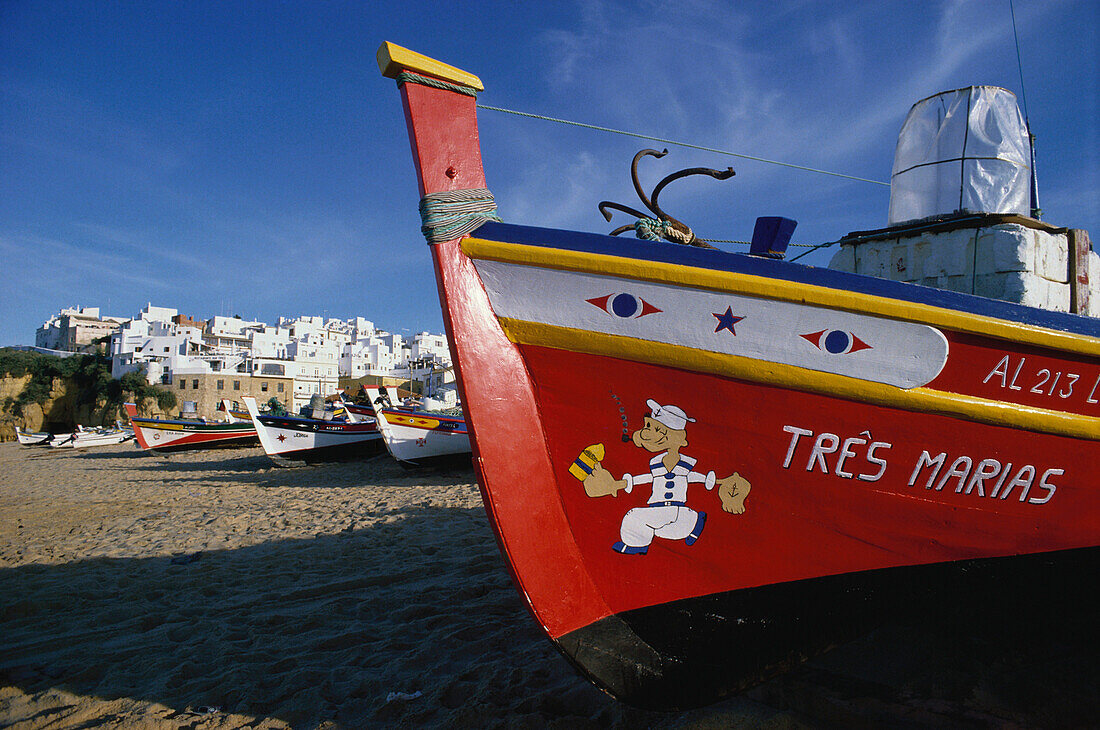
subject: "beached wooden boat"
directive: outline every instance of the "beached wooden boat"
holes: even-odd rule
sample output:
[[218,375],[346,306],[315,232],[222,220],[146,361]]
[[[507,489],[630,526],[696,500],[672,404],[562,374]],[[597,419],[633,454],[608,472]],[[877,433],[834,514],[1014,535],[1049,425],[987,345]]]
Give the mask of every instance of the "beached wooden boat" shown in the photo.
[[[54,436],[54,435],[48,432],[26,432],[16,425],[15,429],[17,437],[18,443],[25,446],[34,446],[47,445]],[[61,438],[68,438],[69,434],[64,434]]]
[[412,466],[428,466],[451,462],[469,462],[471,449],[467,427],[463,416],[420,410],[387,407],[376,400],[379,396],[379,389],[367,387],[366,391],[371,400],[377,423],[388,452],[399,462]]
[[[1002,610],[980,592],[1002,580],[1049,575],[1067,565],[1094,571],[1100,532],[1100,320],[947,291],[703,248],[485,221],[494,211],[482,171],[476,115],[477,76],[385,43],[377,55],[383,74],[397,79],[411,137],[425,223],[486,509],[522,595],[545,632],[582,673],[610,693],[636,705],[667,708],[701,704],[737,691],[861,630],[877,614],[897,613],[913,597],[949,582],[979,594],[966,610]],[[1059,584],[1039,581],[1028,592]]]
[[250,419],[236,417],[230,408],[226,408],[226,420],[213,422],[202,419],[191,419],[185,418],[171,419],[139,417],[135,403],[126,403],[124,406],[139,445],[143,450],[161,452],[244,446],[259,444],[255,426]]
[[248,409],[262,446],[267,454],[277,465],[286,466],[306,462],[311,463],[350,458],[372,456],[382,453],[385,448],[375,420],[335,420],[329,411],[329,418],[285,415],[261,414],[254,398],[246,396],[243,401]]
[[99,427],[88,429],[80,427],[66,438],[56,437],[47,444],[52,448],[67,448],[80,449],[121,444],[136,437],[133,430],[117,423],[115,427]]

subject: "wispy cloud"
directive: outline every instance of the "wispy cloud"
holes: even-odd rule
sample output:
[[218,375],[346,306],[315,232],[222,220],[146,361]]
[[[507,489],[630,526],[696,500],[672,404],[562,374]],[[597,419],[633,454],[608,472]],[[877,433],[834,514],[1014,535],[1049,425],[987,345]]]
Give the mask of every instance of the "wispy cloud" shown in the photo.
[[187,162],[185,149],[176,138],[166,141],[163,137],[167,129],[138,124],[104,105],[62,85],[7,79],[0,81],[0,96],[4,96],[6,109],[0,117],[4,122],[0,138],[10,147],[63,162],[99,170],[101,174],[118,174],[142,180],[149,180],[160,174],[177,170]]
[[174,288],[163,276],[142,272],[143,266],[134,264],[132,260],[124,256],[88,250],[64,241],[36,236],[0,234],[0,255],[10,262],[9,275],[25,286],[32,285],[53,291],[68,292],[75,296],[99,293],[127,284],[146,289],[169,291]]
[[71,227],[88,244],[80,246],[82,250],[95,252],[100,255],[107,254],[113,249],[123,249],[126,253],[119,252],[118,256],[124,260],[145,259],[157,259],[187,268],[194,268],[198,263],[193,253],[189,254],[179,250],[173,245],[160,239],[160,233],[151,231],[139,231],[110,226],[90,221],[75,221]]
[[[819,3],[794,2],[745,9],[726,2],[657,2],[630,4],[604,0],[579,3],[579,21],[569,29],[552,29],[537,36],[548,57],[545,82],[554,97],[536,100],[540,104],[560,103],[580,121],[619,128],[885,181],[901,121],[913,102],[956,85],[989,82],[972,72],[996,54],[1012,56],[1012,28],[1009,14],[980,0],[961,0],[909,9],[905,29],[879,3],[864,3],[827,13],[821,22],[805,22],[822,13]],[[514,206],[516,212],[537,208],[535,191],[554,195],[555,210],[561,202],[559,225],[606,189],[607,177],[593,170],[556,187],[543,180],[553,169],[528,154],[522,184],[513,186],[516,196],[528,194],[532,202]],[[756,184],[780,178],[805,182],[810,193],[820,190],[812,177],[749,165]],[[867,43],[868,24],[880,26],[879,33],[903,33],[895,43]],[[1033,23],[1050,8],[1037,6],[1017,15],[1018,23]],[[575,153],[566,166],[575,167]]]

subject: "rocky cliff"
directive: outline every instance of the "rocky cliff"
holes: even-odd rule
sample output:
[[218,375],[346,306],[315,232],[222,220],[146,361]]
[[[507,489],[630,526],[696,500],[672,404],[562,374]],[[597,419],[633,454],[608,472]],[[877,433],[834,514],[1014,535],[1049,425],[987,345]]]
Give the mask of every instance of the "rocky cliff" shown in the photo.
[[[78,403],[80,389],[72,378],[53,377],[47,399],[42,403],[33,402],[24,404],[18,409],[13,408],[13,403],[29,384],[34,376],[27,374],[19,377],[9,376],[0,377],[0,442],[15,440],[15,427],[30,431],[70,432],[77,424],[86,426],[113,425],[117,417],[126,420],[124,413],[104,398],[94,403]],[[153,416],[165,415],[158,407],[156,399],[148,398],[142,402],[142,412]],[[21,411],[18,416],[13,410]]]

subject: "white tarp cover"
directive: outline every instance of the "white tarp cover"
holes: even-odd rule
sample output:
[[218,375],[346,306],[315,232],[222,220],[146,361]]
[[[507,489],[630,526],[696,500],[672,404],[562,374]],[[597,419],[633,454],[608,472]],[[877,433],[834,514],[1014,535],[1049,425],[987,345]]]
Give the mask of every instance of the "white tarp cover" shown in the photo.
[[891,226],[907,221],[963,211],[1030,215],[1030,148],[1025,121],[1019,110],[1014,93],[999,87],[976,86],[941,93],[918,102],[911,109],[899,134],[892,173],[889,222]]

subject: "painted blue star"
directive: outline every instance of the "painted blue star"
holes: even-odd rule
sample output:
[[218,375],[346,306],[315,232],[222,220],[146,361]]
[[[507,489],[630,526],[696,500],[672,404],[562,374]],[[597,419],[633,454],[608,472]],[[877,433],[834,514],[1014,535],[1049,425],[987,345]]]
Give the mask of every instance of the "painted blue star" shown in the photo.
[[731,334],[736,335],[734,327],[737,323],[744,319],[744,317],[733,316],[731,307],[727,307],[726,312],[722,314],[716,313],[712,313],[718,320],[718,324],[714,332],[717,333],[724,329],[728,330]]

